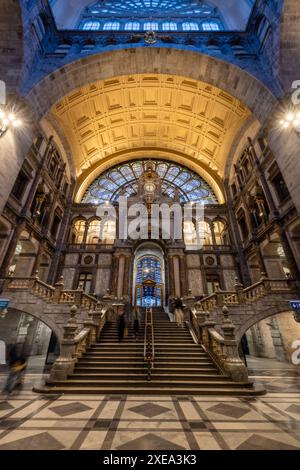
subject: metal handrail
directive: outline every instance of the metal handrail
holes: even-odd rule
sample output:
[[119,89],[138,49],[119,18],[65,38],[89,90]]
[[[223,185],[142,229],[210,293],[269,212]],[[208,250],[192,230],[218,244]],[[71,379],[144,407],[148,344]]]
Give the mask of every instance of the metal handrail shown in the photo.
[[154,367],[155,351],[154,337],[153,316],[152,308],[147,307],[145,317],[145,324],[144,347],[144,360],[147,364],[147,380],[150,381],[151,379],[151,371]]

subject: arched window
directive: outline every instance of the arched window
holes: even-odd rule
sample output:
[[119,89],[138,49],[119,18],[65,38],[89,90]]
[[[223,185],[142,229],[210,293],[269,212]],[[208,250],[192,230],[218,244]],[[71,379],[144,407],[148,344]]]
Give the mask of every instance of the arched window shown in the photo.
[[199,31],[199,25],[197,23],[193,22],[184,22],[183,24],[182,22],[182,27],[183,31]]
[[116,224],[115,220],[111,220],[104,222],[101,226],[101,230],[100,235],[101,241],[106,244],[113,244],[115,240],[116,236]]
[[177,24],[174,22],[164,22],[162,25],[163,32],[164,31],[176,31],[177,29]]
[[125,30],[138,31],[140,28],[140,23],[136,21],[132,22],[128,22],[125,24],[125,28],[124,28]]
[[216,22],[212,21],[203,22],[201,25],[203,30],[204,31],[219,31],[220,29],[220,25]]
[[100,22],[98,21],[86,21],[83,25],[82,29],[85,30],[99,30],[100,28]]
[[154,22],[148,22],[144,23],[144,30],[147,31],[157,31],[158,29],[158,23]]
[[86,222],[85,220],[78,220],[73,223],[72,232],[72,240],[71,240],[73,243],[80,244],[84,242],[84,236],[85,232]]
[[116,22],[106,22],[103,27],[103,30],[119,30],[120,28],[120,23],[115,21]]
[[101,220],[95,219],[89,223],[89,226],[87,235],[87,239],[86,243],[89,244],[97,244],[99,241],[101,230]]
[[221,245],[226,244],[226,243],[225,224],[221,221],[214,221],[213,224],[214,231],[216,243],[217,245]]
[[197,245],[197,235],[195,227],[195,224],[191,221],[184,221],[183,228],[183,230],[184,242],[186,246],[192,246]]

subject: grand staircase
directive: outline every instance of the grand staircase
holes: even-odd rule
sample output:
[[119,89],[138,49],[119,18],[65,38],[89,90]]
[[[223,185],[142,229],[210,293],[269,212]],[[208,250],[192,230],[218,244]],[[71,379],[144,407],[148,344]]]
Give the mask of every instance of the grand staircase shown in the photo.
[[93,394],[176,394],[239,395],[247,395],[256,393],[251,383],[235,383],[227,376],[222,374],[209,356],[200,345],[194,343],[192,336],[186,326],[184,328],[178,327],[176,323],[170,321],[166,313],[160,309],[153,309],[155,346],[155,361],[150,381],[147,380],[147,370],[144,360],[144,325],[141,325],[139,340],[135,341],[131,327],[128,335],[122,342],[118,342],[117,333],[117,325],[113,323],[107,323],[102,332],[99,342],[91,345],[77,363],[73,374],[70,374],[67,380],[59,382],[47,383],[47,392],[54,393]]

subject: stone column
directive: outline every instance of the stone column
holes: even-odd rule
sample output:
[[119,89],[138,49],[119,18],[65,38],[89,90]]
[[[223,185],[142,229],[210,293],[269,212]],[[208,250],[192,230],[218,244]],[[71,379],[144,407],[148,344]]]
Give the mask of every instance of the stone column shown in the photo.
[[50,375],[50,382],[61,381],[66,380],[69,374],[73,372],[76,360],[75,355],[75,336],[78,326],[77,319],[76,321],[77,306],[72,306],[70,312],[70,317],[65,326],[64,327],[64,332],[63,339],[61,345],[60,355],[54,364],[51,370]]
[[125,255],[121,255],[119,258],[118,270],[117,289],[117,297],[120,298],[123,296],[124,279],[125,269]]
[[175,294],[174,277],[174,272],[173,255],[168,255],[168,262],[169,280],[169,298],[174,298]]
[[173,263],[174,281],[174,288],[175,296],[177,297],[181,297],[181,292],[180,273],[180,261],[178,256],[174,256],[173,259]]
[[248,372],[244,362],[240,359],[238,349],[238,345],[235,336],[235,327],[230,318],[228,309],[225,305],[222,309],[223,315],[223,322],[221,327],[223,332],[224,338],[225,353],[226,359],[225,357],[224,365],[225,371],[229,373],[231,377],[234,382],[248,382]]

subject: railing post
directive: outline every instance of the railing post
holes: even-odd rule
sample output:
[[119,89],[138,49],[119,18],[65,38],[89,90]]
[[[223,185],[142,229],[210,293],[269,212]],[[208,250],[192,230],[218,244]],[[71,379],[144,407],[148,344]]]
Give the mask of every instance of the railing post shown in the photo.
[[269,278],[265,272],[261,272],[261,276],[260,281],[263,283],[264,291],[267,295],[271,290],[271,286]]
[[204,311],[205,319],[205,320],[202,325],[202,339],[204,346],[206,346],[209,350],[210,342],[208,328],[214,328],[216,323],[215,321],[211,319],[210,313],[207,309],[207,311]]
[[82,284],[79,284],[78,288],[77,289],[74,294],[74,301],[76,305],[81,305],[82,301],[83,294],[84,292]]
[[60,278],[60,279],[54,286],[55,289],[54,292],[52,299],[54,303],[59,303],[61,298],[61,293],[63,292],[64,288],[64,280],[62,275]]
[[237,294],[238,302],[240,303],[244,303],[245,299],[244,288],[243,284],[239,282],[239,280],[236,276],[234,286]]
[[84,327],[89,329],[90,330],[90,334],[89,334],[86,346],[89,347],[90,345],[91,344],[96,342],[97,338],[97,325],[94,320],[94,311],[91,311],[91,309],[88,313],[88,319],[84,321]]
[[75,334],[78,328],[78,324],[76,318],[77,308],[75,305],[70,308],[70,317],[64,327],[64,331],[63,338],[61,345],[60,355],[54,364],[51,370],[50,375],[50,381],[61,381],[66,380],[68,375],[73,372],[76,360],[75,355]]
[[223,303],[223,295],[220,288],[219,284],[216,284],[216,285],[214,293],[216,297],[216,304],[217,306],[221,306]]
[[224,367],[225,371],[229,374],[234,382],[248,382],[248,372],[246,367],[244,363],[239,356],[238,349],[238,345],[235,336],[235,327],[230,318],[229,317],[229,311],[227,307],[223,306],[222,310],[223,314],[223,322],[221,326],[223,332],[224,340],[224,349],[225,354]]

